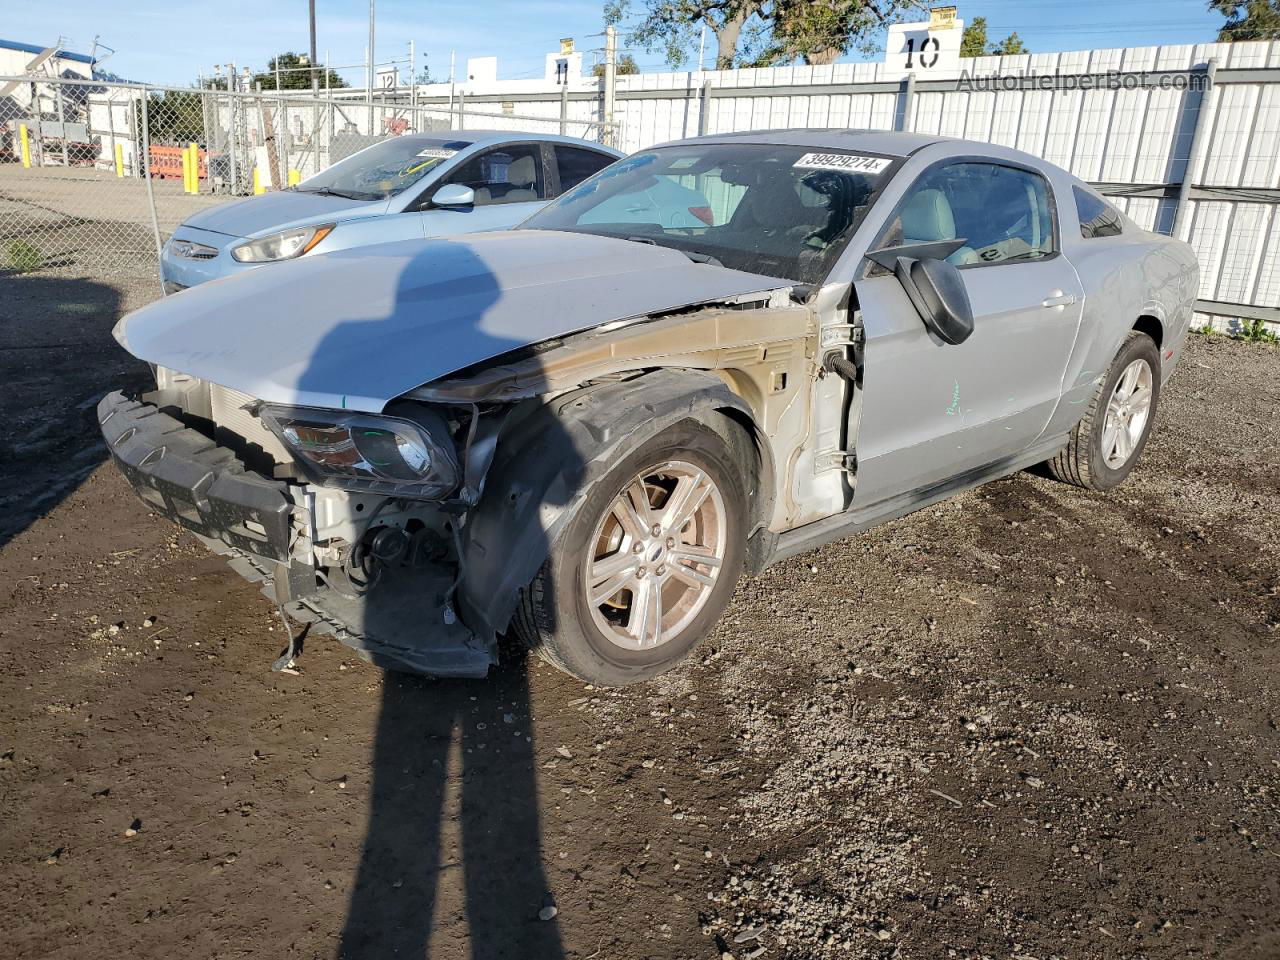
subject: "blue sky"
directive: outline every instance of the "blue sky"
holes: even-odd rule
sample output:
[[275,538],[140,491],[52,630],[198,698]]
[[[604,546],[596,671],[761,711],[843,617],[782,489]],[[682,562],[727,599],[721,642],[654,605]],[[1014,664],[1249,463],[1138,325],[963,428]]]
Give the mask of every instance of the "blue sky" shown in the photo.
[[[132,0],[126,3],[80,0],[35,3],[5,0],[0,37],[44,45],[66,37],[68,49],[89,53],[96,35],[117,51],[103,67],[131,79],[185,86],[217,62],[261,67],[278,50],[307,50],[307,0],[225,0],[196,4],[159,0]],[[456,49],[460,75],[467,56],[498,56],[500,78],[541,76],[544,54],[558,49],[559,37],[576,37],[579,50],[601,48],[602,0],[377,0],[377,59],[405,58],[412,38],[437,79],[447,79],[450,51]],[[992,39],[1016,31],[1034,52],[1128,46],[1202,42],[1214,39],[1223,18],[1207,11],[1201,0],[958,0],[962,19],[986,16]],[[360,0],[318,0],[318,51],[336,65],[362,63],[367,37],[367,3]],[[635,48],[632,52],[644,70],[663,70],[662,55]],[[361,83],[362,72],[358,69],[343,72],[352,83]],[[645,0],[632,0],[633,9],[641,9]]]

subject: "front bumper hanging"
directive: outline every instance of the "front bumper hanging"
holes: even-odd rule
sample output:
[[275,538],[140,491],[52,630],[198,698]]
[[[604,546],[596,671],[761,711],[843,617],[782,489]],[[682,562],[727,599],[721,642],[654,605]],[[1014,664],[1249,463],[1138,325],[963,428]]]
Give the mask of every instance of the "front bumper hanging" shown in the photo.
[[103,398],[98,407],[99,423],[112,458],[140,498],[152,509],[200,536],[273,563],[278,598],[285,602],[315,590],[315,572],[309,558],[294,550],[299,531],[294,522],[296,506],[286,484],[246,470],[234,453],[151,405],[129,398],[117,390]]

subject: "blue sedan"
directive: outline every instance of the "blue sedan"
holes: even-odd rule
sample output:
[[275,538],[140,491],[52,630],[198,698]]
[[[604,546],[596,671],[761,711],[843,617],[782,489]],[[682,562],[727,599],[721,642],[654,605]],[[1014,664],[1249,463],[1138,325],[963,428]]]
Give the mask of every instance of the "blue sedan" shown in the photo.
[[181,224],[161,252],[161,273],[167,293],[265,264],[384,242],[511,228],[555,197],[622,157],[621,152],[591,142],[568,137],[507,131],[466,130],[404,136],[383,140],[351,155],[288,190],[232,202],[200,212]]

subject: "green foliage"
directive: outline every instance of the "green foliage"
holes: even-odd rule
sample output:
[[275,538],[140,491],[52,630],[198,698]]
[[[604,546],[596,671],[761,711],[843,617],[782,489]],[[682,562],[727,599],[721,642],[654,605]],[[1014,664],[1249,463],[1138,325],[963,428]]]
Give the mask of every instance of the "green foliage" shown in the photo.
[[1253,318],[1243,325],[1238,336],[1240,339],[1252,342],[1263,342],[1273,344],[1280,342],[1280,337],[1268,327],[1266,322],[1259,318]]
[[1216,336],[1219,332],[1214,326],[1212,322],[1207,320],[1201,327],[1193,328],[1191,332],[1208,337]]
[[[616,75],[630,75],[639,74],[640,70],[639,66],[632,55],[628,53],[623,53],[618,56],[616,64]],[[596,77],[604,77],[605,67],[603,63],[597,63],[592,70],[592,75]]]
[[35,245],[25,240],[20,239],[12,241],[8,249],[8,267],[16,272],[23,273],[33,271],[39,268],[43,262],[43,255]]
[[[261,84],[262,90],[277,90],[276,68],[280,69],[279,90],[311,90],[311,72],[303,55],[293,52],[284,52],[270,59],[266,70],[253,76],[253,84]],[[345,87],[349,85],[333,70],[328,70],[328,87],[333,88]],[[324,89],[326,85],[325,71],[322,65],[317,65],[314,72],[320,89]]]
[[183,144],[191,142],[204,143],[204,109],[201,95],[197,92],[175,91],[171,90],[158,94],[150,94],[148,102],[148,135],[152,144],[166,145]]
[[[926,9],[925,0],[642,0],[641,21],[627,33],[627,42],[652,51],[661,51],[670,66],[680,68],[690,60],[691,51],[698,49],[704,27],[710,33],[715,69],[728,69],[738,66],[766,66],[792,62],[830,63],[852,48],[870,53],[878,49],[884,28]],[[629,14],[631,0],[606,0],[605,21],[616,24]]]
[[1030,52],[1016,32],[1012,33],[997,43],[988,43],[986,17],[975,17],[965,28],[962,36],[961,49],[961,57],[975,57],[987,55],[1006,55],[1025,54]]
[[1217,11],[1227,18],[1226,24],[1221,28],[1218,38],[1220,42],[1248,41],[1255,40],[1263,41],[1280,39],[1280,0],[1209,0],[1208,9]]

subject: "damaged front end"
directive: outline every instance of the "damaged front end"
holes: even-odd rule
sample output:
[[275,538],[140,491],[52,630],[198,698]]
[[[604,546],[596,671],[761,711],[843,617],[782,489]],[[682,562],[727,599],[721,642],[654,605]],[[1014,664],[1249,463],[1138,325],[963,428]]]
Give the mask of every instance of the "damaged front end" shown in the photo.
[[410,402],[390,406],[386,416],[267,405],[219,386],[159,368],[157,390],[136,400],[114,392],[99,402],[98,417],[111,455],[142,500],[152,509],[191,531],[249,580],[264,582],[264,593],[288,615],[336,638],[379,666],[441,676],[483,677],[496,659],[495,635],[472,632],[454,613],[460,528],[474,503],[493,450],[498,419],[474,404],[451,407]]

